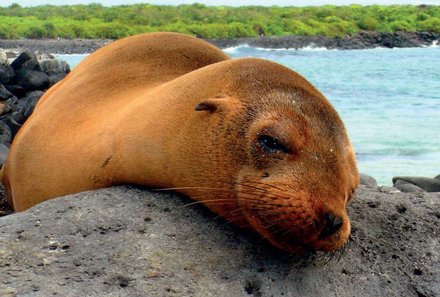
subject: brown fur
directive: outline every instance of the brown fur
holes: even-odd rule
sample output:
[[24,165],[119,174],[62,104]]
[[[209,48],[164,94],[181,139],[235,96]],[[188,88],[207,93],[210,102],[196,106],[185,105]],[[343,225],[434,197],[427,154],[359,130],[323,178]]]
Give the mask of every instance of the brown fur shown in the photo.
[[[19,212],[42,201],[62,195],[119,184],[130,183],[145,185],[155,188],[174,188],[204,203],[215,212],[228,220],[257,231],[275,245],[293,252],[312,250],[330,251],[343,246],[350,232],[350,224],[346,212],[346,205],[358,183],[358,176],[353,151],[340,118],[322,94],[298,74],[280,65],[264,60],[251,58],[231,60],[218,49],[198,39],[173,33],[156,33],[139,35],[114,42],[90,55],[62,81],[48,91],[40,101],[34,112],[14,139],[4,170],[2,180],[7,190],[10,203]],[[260,134],[269,134],[287,143],[292,152],[286,154],[267,154],[255,141]],[[320,239],[324,224],[324,215],[330,212],[344,219],[343,226],[336,234]]]

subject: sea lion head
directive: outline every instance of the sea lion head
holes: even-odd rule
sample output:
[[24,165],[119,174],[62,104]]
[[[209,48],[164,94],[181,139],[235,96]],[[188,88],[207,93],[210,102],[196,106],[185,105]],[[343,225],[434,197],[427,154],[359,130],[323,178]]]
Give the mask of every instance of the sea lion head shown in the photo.
[[[208,185],[213,188],[230,186],[233,196],[206,203],[213,210],[228,219],[251,227],[276,246],[294,253],[301,253],[318,250],[327,252],[337,250],[344,245],[350,235],[350,222],[346,208],[358,184],[358,175],[354,152],[341,119],[326,98],[305,79],[293,71],[275,63],[257,59],[245,59],[234,63],[240,65],[235,67],[234,80],[225,82],[228,89],[222,88],[222,95],[200,102],[196,107],[196,111],[205,113],[203,121],[211,121],[211,129],[206,137],[214,141],[209,146],[218,148],[210,151],[222,151],[223,156],[212,156],[211,160],[222,160],[207,167],[214,173],[207,173],[209,180],[218,180]],[[225,205],[235,203],[235,209]],[[222,192],[218,191],[216,196],[222,196]]]

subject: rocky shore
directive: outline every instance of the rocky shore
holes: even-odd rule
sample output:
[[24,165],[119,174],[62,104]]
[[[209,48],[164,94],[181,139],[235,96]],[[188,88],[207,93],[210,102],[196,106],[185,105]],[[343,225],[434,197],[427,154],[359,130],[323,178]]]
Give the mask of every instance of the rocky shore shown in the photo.
[[[265,48],[287,48],[298,49],[306,47],[316,48],[339,49],[361,49],[381,47],[389,48],[400,47],[415,47],[430,46],[440,40],[440,34],[423,32],[407,32],[403,31],[394,33],[385,33],[364,31],[354,35],[341,38],[334,38],[307,36],[288,36],[272,37],[246,38],[220,39],[208,39],[207,41],[221,48],[226,48],[246,44],[250,46]],[[90,53],[113,40],[81,39],[31,39],[9,40],[0,39],[0,49],[5,49],[19,52],[24,51],[36,51],[44,53],[61,54],[81,54]]]
[[24,52],[18,55],[10,52],[0,50],[0,164],[3,164],[6,158],[9,147],[15,135],[33,111],[34,108],[40,98],[46,90],[65,77],[70,71],[69,65],[64,61],[55,59],[52,55],[44,54],[39,54],[32,52]]
[[376,47],[392,48],[417,47],[430,46],[440,39],[440,34],[421,32],[401,32],[391,33],[369,32],[361,32],[357,34],[340,38],[316,37],[296,36],[266,37],[254,38],[220,39],[207,40],[221,48],[226,48],[246,44],[253,47],[268,48],[300,49],[305,47],[334,49],[345,50],[378,48]]

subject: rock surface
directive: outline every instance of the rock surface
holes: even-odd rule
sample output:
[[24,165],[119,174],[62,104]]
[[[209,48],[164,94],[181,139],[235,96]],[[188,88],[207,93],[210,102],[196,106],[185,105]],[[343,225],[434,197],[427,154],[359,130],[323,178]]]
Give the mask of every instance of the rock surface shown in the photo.
[[0,295],[13,296],[238,296],[424,296],[440,296],[440,194],[424,193],[385,194],[361,186],[349,209],[353,230],[350,243],[339,261],[315,256],[293,256],[277,250],[255,236],[230,226],[200,205],[189,206],[190,200],[172,193],[151,193],[139,188],[119,187],[77,194],[45,202],[25,212],[0,218]]

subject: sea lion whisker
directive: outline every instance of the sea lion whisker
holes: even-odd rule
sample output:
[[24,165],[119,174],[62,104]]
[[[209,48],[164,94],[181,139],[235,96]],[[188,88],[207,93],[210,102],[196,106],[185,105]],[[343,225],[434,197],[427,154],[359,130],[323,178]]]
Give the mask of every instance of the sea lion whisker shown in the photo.
[[225,190],[227,189],[219,188],[206,187],[196,186],[189,186],[185,187],[178,187],[160,188],[155,188],[150,190],[156,192],[167,191],[186,190]]
[[334,259],[336,251],[331,252],[315,251],[315,257],[316,261],[313,261],[317,264],[322,265],[320,266],[325,266],[327,265]]
[[[273,193],[266,192],[259,195],[258,197],[264,198],[268,198],[272,200],[285,200],[285,196],[283,196]],[[246,195],[253,196],[257,196],[253,193],[251,193],[243,192],[243,196]]]
[[[214,199],[210,200],[202,200],[196,201],[189,203],[186,204],[180,207],[187,207],[200,204],[207,204],[220,205],[224,205],[233,204],[233,202],[228,199]],[[218,202],[222,202],[224,203],[219,204]],[[224,202],[225,200],[227,202]]]
[[[267,187],[268,186],[273,189],[276,189],[282,192],[285,192],[286,190],[272,184],[264,184],[260,182],[256,182],[250,181],[246,183],[256,184],[258,184],[256,185],[261,184]],[[281,184],[282,185],[286,187],[288,187],[291,185],[285,184]],[[277,182],[277,184],[279,184],[281,183]]]
[[[285,199],[286,197],[286,195],[282,195],[275,192],[269,192],[268,189],[262,189],[255,186],[241,184],[239,185],[243,185],[249,188],[258,189],[256,190],[264,191],[265,195],[265,197],[270,198],[277,199]],[[285,193],[285,190],[281,192]],[[270,187],[273,188],[277,188],[275,187]]]
[[[245,191],[241,192],[237,192],[243,195],[239,197],[240,199],[243,197],[251,197],[270,198],[273,200],[278,199],[283,199],[284,201],[285,196],[275,195],[277,194],[271,193],[264,193],[258,194],[258,195],[254,193],[250,193]],[[257,200],[261,203],[263,201],[259,200]]]
[[[242,223],[239,225],[237,225],[237,222],[240,221],[242,222],[242,217],[237,215],[234,216],[226,218],[225,222],[224,225],[232,225],[230,224],[236,225],[240,228],[243,228],[252,227],[250,223],[246,221],[246,223]],[[216,220],[221,219],[225,219],[223,216],[218,215],[213,219]]]

